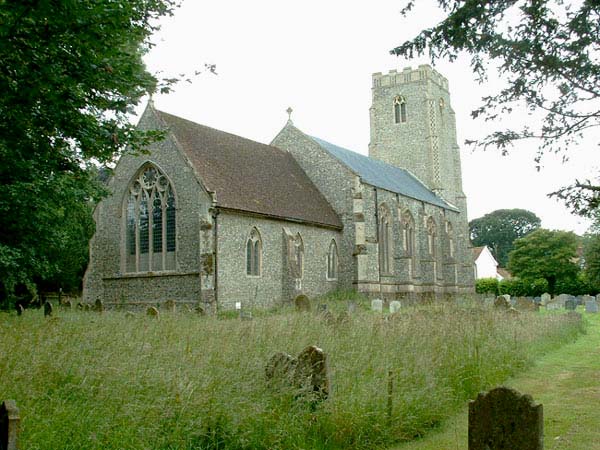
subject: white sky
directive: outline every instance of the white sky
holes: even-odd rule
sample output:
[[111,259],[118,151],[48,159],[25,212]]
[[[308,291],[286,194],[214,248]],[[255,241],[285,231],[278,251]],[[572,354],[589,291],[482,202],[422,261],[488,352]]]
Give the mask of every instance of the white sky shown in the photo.
[[[287,121],[286,107],[292,106],[294,124],[306,133],[364,154],[368,153],[372,73],[429,63],[427,59],[408,61],[389,55],[389,50],[443,17],[430,0],[419,0],[419,8],[405,19],[399,14],[403,0],[374,0],[368,1],[318,0],[291,1],[281,0],[222,0],[216,1],[184,0],[174,17],[163,19],[161,32],[154,39],[157,45],[146,57],[148,69],[171,75],[204,69],[204,63],[217,64],[217,75],[205,73],[194,79],[192,84],[181,83],[173,93],[154,97],[156,108],[200,123],[268,144]],[[456,113],[458,142],[461,147],[464,190],[467,196],[469,220],[502,208],[525,208],[537,214],[546,228],[572,230],[580,234],[587,229],[589,222],[570,214],[562,204],[545,195],[575,180],[598,173],[600,132],[594,129],[583,144],[569,151],[570,160],[563,164],[558,156],[546,155],[541,173],[534,169],[535,142],[527,143],[503,157],[496,151],[472,151],[464,145],[464,140],[483,136],[489,125],[470,119],[470,111],[478,106],[481,96],[492,93],[492,87],[476,83],[466,57],[452,63],[439,61],[434,67],[449,79],[452,106]],[[526,115],[514,115],[518,121],[526,120]]]

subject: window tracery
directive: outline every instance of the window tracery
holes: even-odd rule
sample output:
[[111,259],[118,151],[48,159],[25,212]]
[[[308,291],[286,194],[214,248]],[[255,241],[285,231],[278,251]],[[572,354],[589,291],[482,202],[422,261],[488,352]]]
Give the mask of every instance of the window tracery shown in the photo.
[[392,228],[392,217],[386,205],[382,205],[379,210],[379,260],[381,272],[388,274],[392,272],[393,243]]
[[401,95],[397,95],[393,101],[394,111],[394,115],[395,123],[405,123],[407,118],[406,109],[406,102],[405,97]]
[[246,242],[246,273],[250,276],[261,276],[262,258],[262,242],[260,234],[256,228],[253,228]]
[[126,261],[125,268],[126,272],[141,272],[171,270],[175,270],[176,234],[176,203],[172,186],[165,174],[152,164],[146,164],[129,186],[126,207],[126,228],[125,232],[126,246]]

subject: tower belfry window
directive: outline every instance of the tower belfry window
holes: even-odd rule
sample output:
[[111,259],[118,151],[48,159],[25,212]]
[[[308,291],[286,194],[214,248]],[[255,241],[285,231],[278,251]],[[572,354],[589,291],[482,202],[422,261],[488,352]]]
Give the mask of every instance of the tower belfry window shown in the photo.
[[404,97],[398,94],[394,99],[393,106],[394,104],[394,115],[395,123],[405,123],[407,119],[406,108],[406,101]]

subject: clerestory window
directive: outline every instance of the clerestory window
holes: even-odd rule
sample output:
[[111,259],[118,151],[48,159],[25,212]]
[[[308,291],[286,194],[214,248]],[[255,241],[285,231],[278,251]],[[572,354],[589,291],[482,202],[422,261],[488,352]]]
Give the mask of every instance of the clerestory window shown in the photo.
[[165,174],[152,164],[147,164],[142,168],[129,186],[126,204],[126,255],[125,268],[126,272],[140,272],[174,270],[176,263],[176,201],[172,186]]

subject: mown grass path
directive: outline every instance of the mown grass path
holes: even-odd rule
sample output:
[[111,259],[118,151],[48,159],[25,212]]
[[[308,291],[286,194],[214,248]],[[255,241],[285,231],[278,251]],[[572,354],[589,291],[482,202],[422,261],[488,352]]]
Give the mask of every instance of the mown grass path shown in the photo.
[[[531,369],[509,380],[505,384],[533,397],[534,401],[543,404],[544,416],[544,450],[600,450],[600,315],[582,314],[589,323],[587,334],[580,337],[576,342],[568,344],[540,358]],[[393,450],[467,450],[467,405],[462,411],[450,420],[438,431],[434,431],[424,439],[396,446]]]

